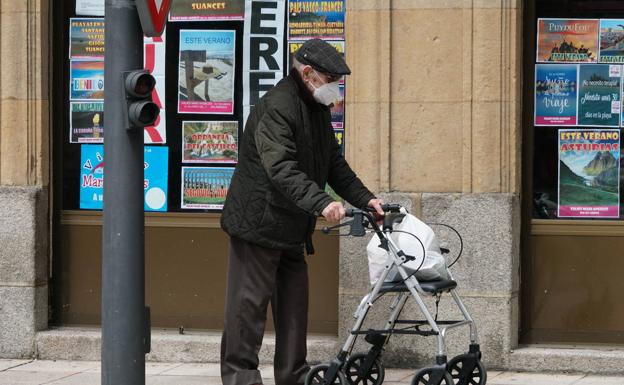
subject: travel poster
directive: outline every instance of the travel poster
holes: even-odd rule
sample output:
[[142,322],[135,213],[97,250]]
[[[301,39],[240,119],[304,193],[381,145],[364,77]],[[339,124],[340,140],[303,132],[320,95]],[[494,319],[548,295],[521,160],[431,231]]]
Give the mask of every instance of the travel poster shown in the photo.
[[234,108],[235,30],[180,30],[178,85],[178,113],[215,114],[233,114]]
[[342,100],[335,102],[332,106],[330,110],[331,116],[331,124],[334,129],[340,129],[344,128],[344,110],[345,106],[344,95],[345,94],[344,85],[340,85],[339,89]]
[[606,63],[624,63],[624,19],[600,19],[600,39],[599,62]]
[[156,211],[167,212],[168,170],[168,147],[162,146],[144,146],[144,190],[145,194],[144,207],[144,211]]
[[290,0],[288,3],[288,40],[302,40],[314,38],[318,38],[330,40],[345,40],[345,0],[333,1],[301,0]]
[[182,195],[181,209],[222,209],[224,204],[234,170],[234,168],[216,167],[182,167]]
[[102,209],[103,203],[104,159],[103,145],[81,145],[80,182],[80,201],[79,205],[80,209]]
[[104,18],[71,18],[69,31],[70,37],[70,59],[77,59],[104,60],[104,37],[105,25]]
[[182,147],[183,145],[182,160],[183,163],[236,163],[238,160],[238,121],[184,121],[182,124]]
[[144,143],[160,143],[158,144],[166,143],[166,113],[164,101],[165,101],[165,80],[164,76],[154,76],[156,81],[156,85],[152,92],[152,101],[160,108],[160,112],[156,120],[153,125],[144,127]]
[[344,143],[345,139],[345,130],[343,129],[334,129],[334,133],[336,140],[340,147],[342,156],[345,156],[345,147]]
[[176,0],[172,2],[169,15],[169,21],[199,21],[222,20],[244,20],[245,0],[230,0],[210,1],[188,0]]
[[535,71],[535,111],[534,124],[538,126],[551,125],[576,125],[577,119],[577,87],[578,65],[570,64],[537,64]]
[[76,15],[85,16],[104,16],[105,12],[105,0],[76,0],[76,4],[75,11]]
[[70,100],[104,100],[104,61],[72,61],[70,63]]
[[[144,211],[167,211],[168,156],[168,147],[158,147],[144,146],[144,188],[145,194]],[[80,208],[101,210],[103,206],[104,158],[104,145],[81,145],[80,187]]]
[[154,76],[165,76],[165,66],[166,62],[165,55],[165,50],[166,46],[164,41],[160,42],[147,42],[147,40],[144,44],[144,68],[150,72]]
[[536,62],[597,62],[598,53],[599,19],[538,19],[538,36]]
[[70,102],[70,143],[103,143],[104,114],[104,102]]
[[578,124],[584,126],[595,126],[618,127],[620,123],[621,103],[621,66],[608,64],[581,64],[579,70]]
[[558,131],[559,137],[559,172],[558,178],[559,186],[558,217],[599,218],[619,218],[620,150],[619,130],[570,130],[562,129]]

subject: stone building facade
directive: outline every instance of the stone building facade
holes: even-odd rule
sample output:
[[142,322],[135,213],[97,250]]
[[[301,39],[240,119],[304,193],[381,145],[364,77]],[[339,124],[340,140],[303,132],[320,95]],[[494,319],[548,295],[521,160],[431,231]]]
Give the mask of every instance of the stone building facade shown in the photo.
[[[424,220],[452,224],[463,234],[466,252],[454,270],[464,300],[478,323],[487,366],[500,368],[622,371],[617,362],[624,354],[581,349],[550,350],[519,346],[521,278],[520,274],[522,161],[522,0],[352,0],[347,2],[347,60],[354,74],[347,79],[347,159],[369,187],[389,201],[401,202]],[[57,59],[51,54],[52,0],[13,0],[0,2],[0,326],[0,357],[93,358],[98,357],[44,353],[48,324],[48,281],[54,257],[51,252],[51,188],[54,178],[51,154],[50,116],[51,62]],[[366,265],[361,255],[366,239],[340,239],[339,310],[338,342],[342,340],[351,324],[353,311],[368,288]],[[397,339],[387,349],[395,364],[409,364],[415,357],[423,363],[434,355],[433,345],[409,339]],[[216,359],[216,352],[189,358],[166,354],[158,349],[178,349],[180,345],[168,346],[164,340],[153,344],[152,359]],[[466,333],[455,332],[448,348],[455,353],[465,349]],[[62,346],[71,351],[70,345],[98,346],[88,335]],[[330,354],[336,344],[327,349],[311,347],[311,355]],[[448,301],[441,304],[441,314],[452,316]]]

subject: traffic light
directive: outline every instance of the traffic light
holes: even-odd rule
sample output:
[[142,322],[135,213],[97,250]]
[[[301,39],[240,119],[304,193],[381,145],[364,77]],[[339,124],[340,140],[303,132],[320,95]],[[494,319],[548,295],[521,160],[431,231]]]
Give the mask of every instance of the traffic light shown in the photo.
[[127,104],[126,115],[126,129],[142,128],[152,125],[157,119],[161,109],[152,100],[151,95],[156,83],[155,79],[147,70],[137,70],[124,73],[124,92]]

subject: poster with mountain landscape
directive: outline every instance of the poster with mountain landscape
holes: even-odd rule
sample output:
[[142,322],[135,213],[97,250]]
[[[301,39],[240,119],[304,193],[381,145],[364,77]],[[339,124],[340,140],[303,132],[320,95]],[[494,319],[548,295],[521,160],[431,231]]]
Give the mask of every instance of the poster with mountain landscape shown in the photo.
[[595,218],[619,218],[620,147],[619,130],[575,130],[559,129],[558,134],[559,153],[558,198],[558,217]]

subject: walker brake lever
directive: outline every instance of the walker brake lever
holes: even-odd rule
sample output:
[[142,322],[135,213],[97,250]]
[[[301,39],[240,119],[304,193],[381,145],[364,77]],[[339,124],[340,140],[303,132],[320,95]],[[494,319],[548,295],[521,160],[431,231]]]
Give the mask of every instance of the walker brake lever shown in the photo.
[[354,221],[352,220],[351,220],[339,224],[328,227],[328,226],[323,227],[321,230],[324,234],[329,234],[332,230],[349,225]]

